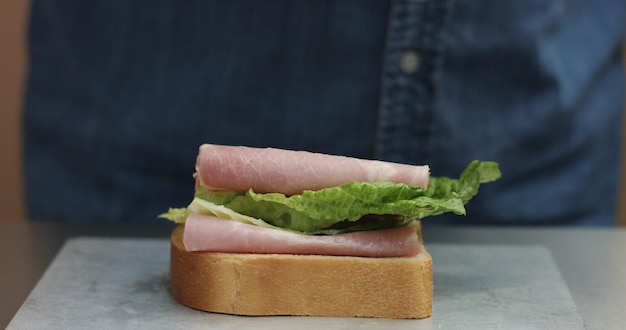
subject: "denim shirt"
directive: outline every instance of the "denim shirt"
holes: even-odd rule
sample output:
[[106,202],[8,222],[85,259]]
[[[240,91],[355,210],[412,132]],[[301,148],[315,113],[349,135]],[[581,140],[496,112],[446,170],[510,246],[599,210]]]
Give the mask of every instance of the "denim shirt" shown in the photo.
[[626,1],[542,0],[510,1],[495,0],[349,1],[120,1],[34,0],[29,30],[30,62],[24,118],[24,165],[29,218],[73,222],[158,222],[156,216],[171,207],[184,207],[193,197],[194,181],[192,177],[198,145],[207,143],[287,148],[431,166],[432,176],[457,176],[472,159],[499,161],[503,178],[482,187],[477,197],[467,205],[467,217],[444,215],[424,220],[424,224],[607,225],[614,224],[621,133],[620,129],[624,86],[620,54],[626,19]]

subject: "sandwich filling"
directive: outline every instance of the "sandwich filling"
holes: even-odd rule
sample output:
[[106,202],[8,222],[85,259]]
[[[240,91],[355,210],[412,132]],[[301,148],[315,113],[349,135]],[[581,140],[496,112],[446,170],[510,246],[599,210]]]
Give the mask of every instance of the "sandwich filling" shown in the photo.
[[465,216],[465,205],[478,191],[480,184],[493,181],[501,177],[497,162],[472,161],[457,179],[429,176],[427,167],[363,160],[346,157],[285,150],[204,145],[200,149],[196,167],[196,191],[193,201],[185,208],[173,208],[159,216],[178,223],[186,223],[184,235],[185,246],[188,250],[251,253],[278,253],[375,256],[407,256],[419,253],[415,228],[409,226],[413,221],[447,212]]
[[194,214],[190,214],[186,220],[183,238],[183,244],[188,251],[205,251],[235,253],[289,254],[375,257],[406,257],[418,254],[420,250],[416,228],[406,226],[377,230],[363,231],[334,235],[307,235],[257,226],[234,221],[227,221],[211,216]]

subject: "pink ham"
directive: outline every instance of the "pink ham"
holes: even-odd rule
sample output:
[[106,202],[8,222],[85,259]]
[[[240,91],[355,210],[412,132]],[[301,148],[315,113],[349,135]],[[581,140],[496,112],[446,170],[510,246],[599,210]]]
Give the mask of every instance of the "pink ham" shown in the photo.
[[200,147],[196,165],[196,173],[197,185],[216,189],[246,191],[251,187],[255,192],[264,193],[274,192],[288,195],[299,194],[304,190],[316,190],[340,185],[352,181],[390,181],[412,185],[418,185],[426,188],[429,177],[429,166],[416,166],[372,160],[368,160],[301,151],[295,151],[279,149],[213,145],[205,144]]
[[326,255],[341,256],[381,257],[405,257],[419,254],[420,248],[415,228],[405,227],[323,236],[304,235],[275,229],[261,227],[204,215],[190,214],[186,220],[183,238],[183,242],[187,251],[197,251],[239,253],[281,254]]

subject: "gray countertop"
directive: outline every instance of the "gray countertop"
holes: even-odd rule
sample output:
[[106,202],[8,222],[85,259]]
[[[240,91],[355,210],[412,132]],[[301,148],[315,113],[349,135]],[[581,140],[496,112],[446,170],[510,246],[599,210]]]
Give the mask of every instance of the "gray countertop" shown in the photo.
[[458,228],[448,229],[438,228],[431,233],[426,232],[424,236],[427,242],[466,244],[511,244],[542,245],[549,249],[576,304],[578,312],[582,317],[588,329],[626,329],[626,313],[624,312],[626,304],[626,229],[544,228]]
[[[560,273],[565,290],[569,289],[575,310],[587,329],[623,329],[626,325],[626,315],[623,311],[626,302],[626,229],[541,228],[486,228],[426,227],[423,232],[426,246],[432,245],[435,269],[435,283],[445,281],[441,273],[453,260],[443,256],[450,253],[449,245],[456,251],[466,246],[469,251],[479,246],[483,255],[491,245],[495,252],[508,248],[512,251],[528,251],[532,255],[544,250],[554,265],[551,278],[556,278],[553,273]],[[76,225],[60,224],[0,223],[0,253],[4,266],[3,279],[0,283],[0,326],[6,326],[24,302],[67,238],[80,236],[117,237],[136,238],[140,237],[167,238],[173,226],[163,225],[148,226],[142,225]],[[529,260],[539,266],[548,259],[537,255],[538,261]],[[532,266],[517,267],[517,272],[524,271]],[[439,264],[442,270],[438,270],[437,254],[441,255]],[[568,302],[565,298],[562,305],[567,306]]]

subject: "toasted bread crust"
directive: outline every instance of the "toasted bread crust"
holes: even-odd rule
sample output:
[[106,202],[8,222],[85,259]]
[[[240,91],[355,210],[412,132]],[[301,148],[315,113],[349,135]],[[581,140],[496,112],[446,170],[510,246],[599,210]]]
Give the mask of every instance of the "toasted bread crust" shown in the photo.
[[174,298],[182,304],[204,311],[241,315],[288,315],[398,318],[425,318],[432,314],[433,283],[432,278],[432,258],[425,249],[416,256],[408,258],[371,258],[304,255],[248,254],[202,252],[190,252],[185,250],[182,240],[184,226],[175,227],[171,237],[171,288]]

